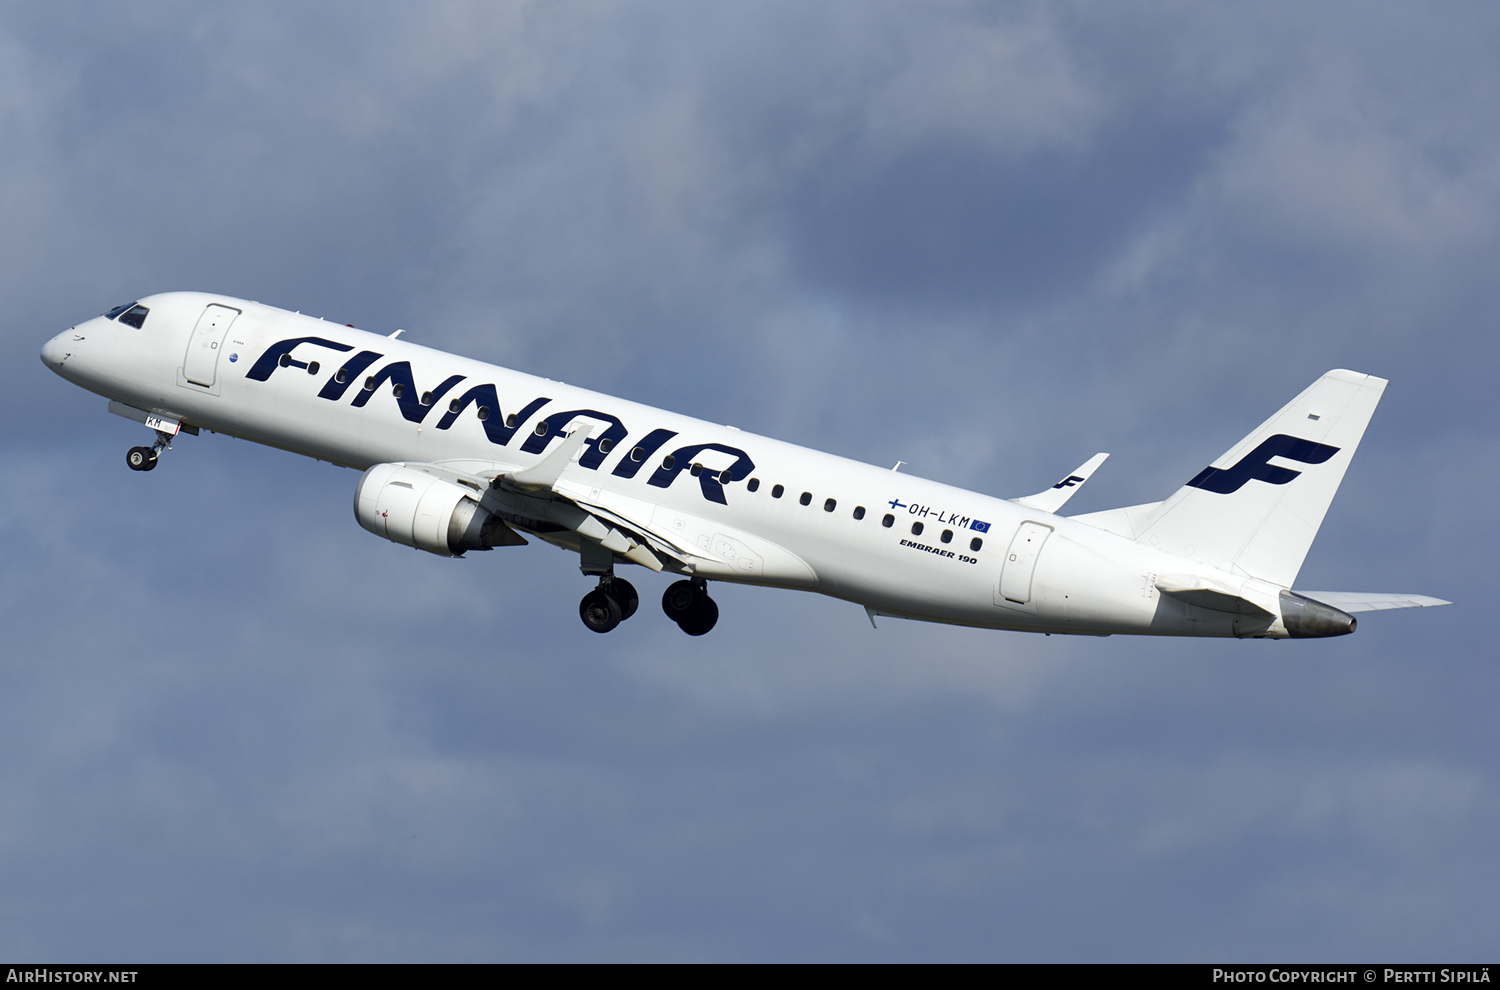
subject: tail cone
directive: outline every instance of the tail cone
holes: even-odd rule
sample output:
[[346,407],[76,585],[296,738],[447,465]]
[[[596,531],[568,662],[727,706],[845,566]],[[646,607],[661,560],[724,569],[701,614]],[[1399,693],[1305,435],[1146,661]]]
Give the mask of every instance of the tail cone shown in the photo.
[[1316,638],[1343,635],[1354,632],[1358,621],[1351,615],[1336,608],[1292,592],[1281,591],[1280,602],[1283,622],[1290,638]]

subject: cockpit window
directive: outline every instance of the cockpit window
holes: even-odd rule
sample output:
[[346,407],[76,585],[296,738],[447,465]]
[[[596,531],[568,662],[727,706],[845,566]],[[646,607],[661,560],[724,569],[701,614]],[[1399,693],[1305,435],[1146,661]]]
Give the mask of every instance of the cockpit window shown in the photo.
[[116,307],[103,314],[107,319],[114,320],[126,311],[137,304],[133,301]]
[[142,328],[149,311],[147,307],[136,305],[118,317],[118,321],[122,323],[138,329]]

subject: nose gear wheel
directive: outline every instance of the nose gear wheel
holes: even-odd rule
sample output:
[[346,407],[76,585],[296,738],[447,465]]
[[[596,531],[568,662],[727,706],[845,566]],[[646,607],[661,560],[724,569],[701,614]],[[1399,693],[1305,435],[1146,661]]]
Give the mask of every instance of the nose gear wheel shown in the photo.
[[153,445],[149,447],[140,446],[131,448],[127,454],[127,464],[133,471],[149,471],[154,469],[157,464],[160,453],[163,449],[170,449],[171,435],[157,430],[157,439]]

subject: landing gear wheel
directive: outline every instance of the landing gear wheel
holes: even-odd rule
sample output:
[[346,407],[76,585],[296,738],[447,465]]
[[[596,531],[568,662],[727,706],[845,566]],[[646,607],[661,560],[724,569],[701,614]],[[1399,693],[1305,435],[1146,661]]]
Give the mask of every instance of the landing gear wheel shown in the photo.
[[675,622],[680,622],[698,610],[701,602],[707,596],[702,588],[691,581],[681,580],[669,586],[663,594],[662,607],[668,618]]
[[606,633],[617,627],[622,619],[622,611],[619,603],[610,595],[599,589],[595,589],[583,597],[580,606],[580,616],[585,625],[591,630],[598,633]]
[[627,620],[637,611],[639,604],[639,594],[633,585],[625,579],[616,577],[601,585],[601,589],[617,602],[621,610],[621,621]]
[[715,625],[719,616],[718,606],[707,594],[703,583],[685,580],[674,583],[667,588],[662,599],[663,611],[689,635],[700,636],[711,630]]
[[157,465],[157,454],[153,448],[139,446],[131,448],[127,454],[127,464],[133,471],[150,471]]
[[679,621],[680,628],[690,636],[701,636],[713,629],[719,618],[719,610],[713,599],[704,594],[699,608],[689,616]]

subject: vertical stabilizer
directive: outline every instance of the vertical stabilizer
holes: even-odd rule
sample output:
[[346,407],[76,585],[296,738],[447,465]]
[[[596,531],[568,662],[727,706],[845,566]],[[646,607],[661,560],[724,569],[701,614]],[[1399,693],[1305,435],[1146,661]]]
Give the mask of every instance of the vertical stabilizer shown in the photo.
[[1138,542],[1227,570],[1291,587],[1386,385],[1386,380],[1345,370],[1329,372],[1161,504],[1135,533]]

